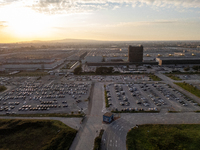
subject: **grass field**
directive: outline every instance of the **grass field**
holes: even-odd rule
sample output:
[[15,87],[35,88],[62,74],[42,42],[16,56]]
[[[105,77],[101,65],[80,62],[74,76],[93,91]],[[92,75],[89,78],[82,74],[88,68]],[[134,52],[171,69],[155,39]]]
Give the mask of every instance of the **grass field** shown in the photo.
[[167,76],[172,79],[174,80],[181,81],[183,79],[181,79],[177,76],[170,74],[167,75]]
[[161,79],[155,75],[154,74],[150,74],[149,77],[154,81],[161,81],[163,79]]
[[127,137],[127,142],[126,140],[128,150],[195,150],[199,149],[200,145],[200,125],[194,124],[188,125],[190,124],[184,125],[142,125],[137,128],[136,127],[130,131],[128,132]]
[[68,150],[70,147],[76,135],[77,131],[67,126],[61,122],[60,121],[46,120],[31,120],[5,119],[1,119],[0,122],[0,149],[3,150],[20,150],[18,149],[25,150]]
[[0,116],[5,116],[20,117],[65,117],[69,118],[73,117],[80,118],[84,116],[83,114],[72,114],[58,113],[48,113],[46,114],[0,114]]
[[191,93],[197,96],[198,97],[200,97],[200,90],[197,88],[187,83],[183,82],[184,83],[174,83],[177,85],[181,87]]

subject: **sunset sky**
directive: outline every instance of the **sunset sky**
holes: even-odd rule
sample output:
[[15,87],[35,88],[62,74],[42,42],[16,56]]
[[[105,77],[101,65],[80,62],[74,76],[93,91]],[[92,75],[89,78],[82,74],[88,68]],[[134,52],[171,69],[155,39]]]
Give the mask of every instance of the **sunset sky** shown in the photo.
[[135,41],[144,40],[200,40],[200,0],[0,0],[0,43],[5,43],[36,40],[55,40],[68,38],[73,39],[90,39],[99,40],[120,41],[135,40]]

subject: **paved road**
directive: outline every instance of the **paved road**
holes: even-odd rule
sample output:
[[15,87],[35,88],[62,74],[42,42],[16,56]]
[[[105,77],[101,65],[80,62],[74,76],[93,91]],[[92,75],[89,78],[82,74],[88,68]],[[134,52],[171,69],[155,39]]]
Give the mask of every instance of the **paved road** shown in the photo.
[[105,131],[102,138],[102,150],[125,150],[126,148],[126,136],[128,131],[132,126],[129,122],[122,118],[119,119],[115,121],[111,124],[109,126]]
[[200,124],[200,114],[192,112],[182,113],[168,113],[164,111],[165,112],[159,113],[139,113],[125,114],[121,114],[121,118],[117,120],[111,124],[109,126],[105,131],[102,138],[102,150],[126,150],[126,138],[128,131],[136,125],[145,124]]
[[[70,150],[92,150],[95,137],[99,134],[99,130],[105,126],[102,124],[102,120],[103,112],[102,113],[103,106],[104,92],[103,88],[104,84],[100,83],[95,83],[94,85],[93,94],[91,99],[92,103],[91,111],[87,111],[90,112],[85,118],[81,127],[77,135],[70,148]],[[95,131],[97,131],[98,129],[98,132]]]

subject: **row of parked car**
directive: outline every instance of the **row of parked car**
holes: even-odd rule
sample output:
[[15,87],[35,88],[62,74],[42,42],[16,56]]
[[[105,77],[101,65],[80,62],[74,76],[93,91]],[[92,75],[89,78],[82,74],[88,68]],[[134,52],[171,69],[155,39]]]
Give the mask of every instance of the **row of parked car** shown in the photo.
[[60,106],[62,105],[37,105],[37,107],[31,107],[31,105],[24,105],[17,110],[22,111],[34,111],[37,110],[35,111],[44,110],[49,110],[51,108],[59,108],[64,107],[62,108],[67,107],[69,106],[66,104],[64,105]]
[[[175,89],[171,88],[172,92],[173,91],[185,100],[193,104],[194,106],[198,106],[198,103],[193,100],[185,95],[179,91],[178,91]],[[182,100],[181,102],[180,100],[176,98],[176,100],[185,106],[187,106],[187,105],[184,101],[184,104]]]
[[172,93],[167,89],[160,85],[158,85],[157,84],[156,89],[162,93],[166,98],[166,99],[171,100],[175,100],[181,104],[181,105],[185,106],[189,105],[186,103],[182,100],[181,100]]
[[[68,99],[63,99],[68,95],[69,95],[73,98],[75,103],[79,103],[82,101],[79,98],[83,95],[87,94],[89,90],[89,83],[68,83],[54,84],[53,84],[52,80],[51,82],[47,84],[43,84],[40,82],[27,82],[23,81],[21,85],[14,89],[4,93],[4,94],[0,96],[0,107],[1,107],[0,111],[6,111],[11,112],[12,109],[20,111],[29,111],[48,110],[52,108],[59,108],[68,107],[68,102],[67,104]],[[40,104],[41,107],[39,107],[28,105],[28,107],[24,107],[29,103],[31,104],[35,103],[35,105]],[[12,100],[12,101],[17,98],[19,102],[8,102],[8,100]],[[25,104],[19,108],[19,106],[15,106],[13,105],[18,105],[21,103]],[[59,99],[59,98],[64,98],[60,100]],[[62,104],[63,105],[58,105],[58,104]]]
[[[153,101],[156,106],[159,106],[166,105],[168,104],[164,101],[166,100],[161,99],[153,90],[150,90],[150,93],[152,93],[148,95],[152,101]],[[157,85],[152,84],[153,87],[157,87]]]
[[117,96],[118,100],[120,100],[119,104],[122,106],[129,106],[130,104],[130,102],[129,102],[127,97],[125,95],[125,91],[123,89],[122,85],[118,84],[114,84],[115,91]]

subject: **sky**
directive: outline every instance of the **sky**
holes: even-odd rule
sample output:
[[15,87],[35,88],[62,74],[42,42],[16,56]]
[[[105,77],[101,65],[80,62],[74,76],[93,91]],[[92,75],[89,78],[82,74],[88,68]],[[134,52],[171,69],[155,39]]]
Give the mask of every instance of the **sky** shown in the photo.
[[200,0],[0,0],[0,43],[8,43],[24,41],[41,40],[47,41],[48,40],[71,39],[89,39],[107,41],[161,41],[165,40],[169,41],[176,40],[200,40]]

